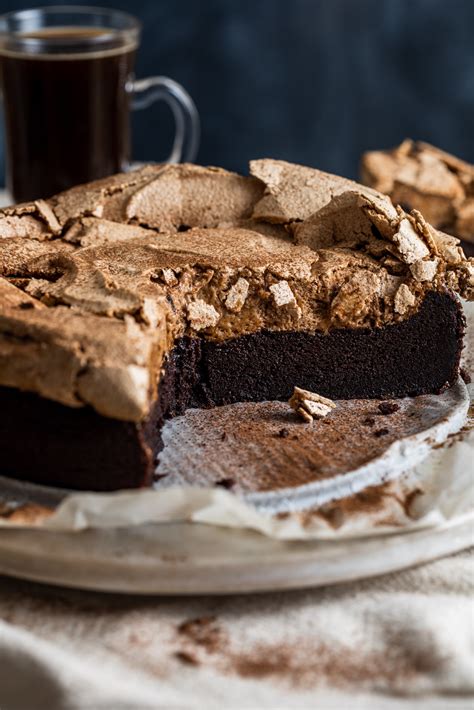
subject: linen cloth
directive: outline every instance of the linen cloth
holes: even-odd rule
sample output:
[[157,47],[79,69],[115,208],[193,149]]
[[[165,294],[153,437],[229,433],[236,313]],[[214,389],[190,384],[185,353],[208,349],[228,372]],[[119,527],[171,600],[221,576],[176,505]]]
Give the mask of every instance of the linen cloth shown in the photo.
[[474,554],[471,550],[410,570],[345,585],[289,592],[221,597],[153,597],[123,596],[62,589],[2,578],[0,584],[0,710],[144,710],[291,708],[357,708],[364,709],[421,708],[465,709],[474,707]]

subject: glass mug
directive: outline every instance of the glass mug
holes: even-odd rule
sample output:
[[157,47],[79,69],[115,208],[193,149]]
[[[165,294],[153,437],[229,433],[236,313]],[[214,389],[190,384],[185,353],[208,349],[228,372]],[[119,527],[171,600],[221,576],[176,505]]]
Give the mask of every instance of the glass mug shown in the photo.
[[46,197],[78,184],[130,169],[130,109],[143,109],[160,99],[168,103],[174,115],[176,126],[174,144],[167,162],[194,161],[199,141],[199,117],[193,101],[184,88],[171,79],[159,76],[135,81],[133,72],[135,56],[140,37],[140,24],[134,17],[119,11],[88,7],[62,6],[12,12],[0,17],[0,72],[4,103],[6,142],[7,188],[16,202]]

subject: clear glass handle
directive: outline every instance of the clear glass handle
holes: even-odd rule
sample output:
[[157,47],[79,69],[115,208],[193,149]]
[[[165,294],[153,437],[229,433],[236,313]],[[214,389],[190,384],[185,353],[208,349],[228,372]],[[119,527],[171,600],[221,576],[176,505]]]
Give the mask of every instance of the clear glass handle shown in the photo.
[[181,85],[168,77],[158,76],[137,80],[133,80],[128,87],[133,96],[132,101],[132,110],[141,110],[147,108],[157,101],[162,100],[168,104],[172,111],[175,119],[176,129],[172,150],[167,160],[168,163],[193,162],[197,154],[200,136],[200,123],[198,111],[191,97]]

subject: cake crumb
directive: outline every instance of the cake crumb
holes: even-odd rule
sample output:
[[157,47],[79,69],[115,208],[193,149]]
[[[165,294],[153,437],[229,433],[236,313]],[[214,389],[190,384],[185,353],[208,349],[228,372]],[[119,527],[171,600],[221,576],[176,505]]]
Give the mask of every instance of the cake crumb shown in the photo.
[[215,486],[224,488],[229,490],[233,488],[235,484],[235,481],[231,478],[224,478],[215,482]]
[[281,438],[285,438],[289,437],[290,433],[288,429],[287,428],[283,428],[279,430],[278,435]]
[[379,429],[374,432],[374,436],[378,438],[385,435],[389,434],[389,429],[387,428],[382,428],[380,429]]
[[155,472],[153,475],[153,481],[157,482],[165,478],[170,474],[166,473],[159,473]]
[[367,426],[371,426],[375,425],[375,418],[371,416],[367,416],[362,422],[362,424]]
[[400,408],[398,404],[394,402],[384,402],[386,401],[379,403],[378,408],[379,410],[382,415],[389,415],[394,413],[400,409],[398,408]]
[[198,666],[199,663],[196,657],[192,654],[186,651],[177,651],[174,655],[177,660],[186,665]]
[[293,394],[288,402],[289,404],[303,420],[309,423],[315,419],[319,419],[323,418],[329,414],[331,410],[335,408],[336,404],[331,400],[320,395],[295,386]]

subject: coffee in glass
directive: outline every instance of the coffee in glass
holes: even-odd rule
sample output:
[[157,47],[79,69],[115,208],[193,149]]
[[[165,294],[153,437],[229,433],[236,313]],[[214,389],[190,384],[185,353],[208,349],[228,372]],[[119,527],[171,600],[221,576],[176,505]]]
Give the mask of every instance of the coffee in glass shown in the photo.
[[168,100],[175,115],[177,128],[175,142],[169,161],[192,160],[195,156],[198,138],[198,118],[194,104],[183,88],[163,76],[134,82],[133,74],[135,55],[139,40],[140,25],[134,18],[121,12],[71,6],[11,13],[0,19],[0,66],[4,105],[7,158],[7,185],[15,201],[24,201],[48,196],[73,186],[130,168],[130,112],[134,93],[142,94],[134,101],[137,108],[145,107],[157,99]]

